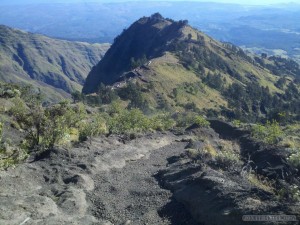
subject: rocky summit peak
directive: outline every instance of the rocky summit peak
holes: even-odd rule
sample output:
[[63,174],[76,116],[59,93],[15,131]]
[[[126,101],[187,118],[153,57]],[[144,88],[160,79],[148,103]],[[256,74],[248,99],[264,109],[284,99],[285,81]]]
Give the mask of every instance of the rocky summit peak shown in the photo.
[[155,13],[151,15],[150,18],[150,19],[155,20],[164,20],[164,17],[159,13]]
[[109,84],[116,82],[123,73],[132,69],[132,60],[139,60],[143,58],[149,60],[149,59],[161,56],[167,50],[168,44],[173,41],[173,40],[182,36],[181,29],[186,24],[181,21],[177,22],[165,18],[158,13],[156,13],[149,17],[143,17],[134,23],[127,29],[124,30],[115,40],[113,44],[105,56],[93,70],[89,74],[83,89],[84,94],[94,92],[100,83]]

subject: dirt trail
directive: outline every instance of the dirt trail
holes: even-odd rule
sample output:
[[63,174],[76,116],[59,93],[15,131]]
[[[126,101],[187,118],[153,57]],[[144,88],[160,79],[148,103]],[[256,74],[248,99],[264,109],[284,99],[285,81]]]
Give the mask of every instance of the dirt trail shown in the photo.
[[115,225],[128,224],[140,225],[149,224],[196,225],[182,205],[173,199],[171,192],[160,187],[155,177],[157,172],[168,167],[168,159],[182,153],[186,143],[175,140],[183,138],[169,133],[163,134],[158,133],[143,136],[131,141],[125,141],[116,136],[97,138],[93,140],[92,144],[86,143],[70,150],[59,149],[52,151],[50,155],[39,161],[23,164],[14,169],[0,172],[0,224],[10,225],[29,224],[56,224],[82,224]]
[[129,162],[123,169],[114,169],[107,172],[101,172],[95,176],[95,191],[89,195],[88,199],[94,203],[96,207],[92,208],[93,214],[97,217],[106,219],[116,224],[125,224],[130,221],[134,224],[172,224],[177,225],[194,224],[184,209],[182,205],[172,199],[172,195],[170,191],[161,188],[156,180],[154,176],[160,169],[165,169],[168,163],[167,159],[176,154],[180,154],[185,147],[185,143],[173,143],[153,151],[149,157],[133,162]]

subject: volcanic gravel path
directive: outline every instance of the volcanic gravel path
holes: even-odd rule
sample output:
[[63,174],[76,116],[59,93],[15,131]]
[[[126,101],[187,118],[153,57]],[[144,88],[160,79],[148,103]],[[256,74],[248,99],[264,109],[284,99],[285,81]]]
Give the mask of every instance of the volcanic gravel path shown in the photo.
[[156,133],[142,136],[132,140],[125,140],[117,136],[94,138],[91,143],[87,142],[70,149],[55,149],[38,161],[25,163],[15,168],[0,172],[0,224],[11,225],[43,224],[47,225],[88,224],[106,225],[147,225],[162,225],[166,224],[179,225],[196,225],[184,207],[173,198],[171,192],[161,187],[155,177],[159,171],[168,167],[168,160],[173,157],[182,153],[187,143],[181,140],[185,137],[176,136],[171,133]]

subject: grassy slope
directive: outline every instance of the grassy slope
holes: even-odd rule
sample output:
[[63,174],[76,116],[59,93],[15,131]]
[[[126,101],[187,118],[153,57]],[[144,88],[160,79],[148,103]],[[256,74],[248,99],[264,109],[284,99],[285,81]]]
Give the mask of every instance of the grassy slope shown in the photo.
[[[161,95],[173,106],[194,102],[198,108],[202,109],[207,108],[218,108],[221,106],[227,106],[226,101],[220,95],[217,91],[206,86],[203,87],[203,90],[199,91],[195,94],[192,94],[185,91],[183,87],[186,84],[194,84],[200,81],[193,70],[188,70],[181,65],[176,58],[176,57],[169,53],[161,57],[154,60],[150,66],[153,74],[146,77],[154,84],[154,90],[156,91],[151,91],[148,95],[152,101],[157,98],[157,94]],[[179,88],[179,93],[177,97],[173,96],[173,88]],[[181,109],[178,106],[177,109]]]
[[[191,27],[188,26],[184,28],[183,33],[184,33],[186,37],[189,33],[192,34],[192,39],[196,40],[197,34],[203,36],[206,43],[206,47],[217,54],[222,57],[222,59],[230,65],[230,67],[235,68],[235,70],[247,80],[248,79],[244,76],[248,73],[250,73],[254,75],[258,80],[260,85],[263,86],[268,86],[271,90],[276,92],[280,92],[280,90],[274,86],[274,84],[279,78],[270,73],[271,72],[265,69],[266,68],[261,68],[248,62],[248,61],[236,55],[231,52],[219,42],[211,38],[203,33],[191,28]],[[230,55],[231,58],[225,55],[225,53],[229,55]]]
[[[202,83],[198,73],[192,69],[188,69],[182,65],[176,56],[172,53],[166,52],[164,56],[153,59],[149,67],[151,71],[144,70],[140,71],[147,79],[149,81],[154,84],[154,89],[146,94],[145,95],[152,105],[156,106],[159,98],[164,97],[170,105],[175,107],[178,111],[182,109],[180,106],[190,103],[195,103],[199,109],[213,109],[217,110],[221,107],[227,107],[227,101],[220,92],[203,84],[197,93],[191,94],[183,88],[184,84],[189,84]],[[265,87],[269,87],[270,91],[274,93],[281,93],[283,90],[280,90],[274,85],[279,78],[280,77],[274,75],[268,70],[257,65],[253,64],[233,53],[221,43],[212,39],[208,36],[188,26],[187,26],[182,29],[183,37],[181,38],[186,38],[190,34],[192,35],[192,39],[197,39],[197,34],[205,38],[205,47],[217,54],[232,68],[233,68],[241,75],[245,82],[249,82],[249,78],[245,75],[250,74],[254,75],[260,85]],[[245,84],[228,74],[218,70],[212,70],[205,68],[206,73],[220,73],[225,80],[224,85],[227,86],[235,82]],[[179,95],[175,98],[172,93],[174,88],[179,88]],[[230,53],[230,58],[225,55]]]
[[[256,56],[248,55],[239,48],[228,43],[222,43],[193,28],[183,21],[176,22],[165,18],[158,14],[154,14],[150,17],[144,17],[134,23],[119,36],[105,56],[89,75],[84,86],[83,93],[92,93],[97,90],[97,86],[101,83],[112,85],[117,81],[116,88],[124,86],[127,78],[133,76],[143,87],[143,93],[152,108],[171,108],[175,110],[192,109],[198,108],[203,110],[212,109],[218,111],[227,107],[230,100],[231,105],[234,100],[224,94],[228,86],[234,83],[238,83],[245,87],[254,88],[250,85],[268,87],[271,94],[284,93],[285,89],[278,89],[275,85],[280,78],[287,75],[294,81],[295,73],[284,67],[276,67],[272,58],[261,58]],[[208,82],[208,79],[219,82],[217,87]],[[276,75],[271,71],[277,71],[281,73]],[[222,80],[216,80],[218,73]],[[119,81],[124,83],[119,85]],[[131,62],[140,62],[135,64]],[[252,104],[249,100],[247,103]]]
[[76,42],[72,42],[54,39],[39,35],[32,34],[2,26],[0,26],[0,79],[9,82],[25,83],[30,84],[36,87],[42,88],[50,100],[53,100],[68,96],[68,93],[74,90],[80,90],[87,75],[90,70],[101,58],[110,45],[91,44]]

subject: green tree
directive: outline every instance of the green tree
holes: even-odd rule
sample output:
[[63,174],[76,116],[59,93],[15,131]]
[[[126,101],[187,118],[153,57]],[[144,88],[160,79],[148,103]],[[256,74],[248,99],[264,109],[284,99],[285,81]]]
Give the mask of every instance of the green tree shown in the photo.
[[101,103],[106,104],[108,104],[117,99],[117,95],[114,90],[111,89],[113,88],[103,85],[105,84],[101,83],[98,89],[97,93],[101,102]]
[[74,103],[78,102],[83,101],[83,95],[80,93],[82,92],[80,92],[76,90],[77,91],[75,91],[71,93],[72,97]]

